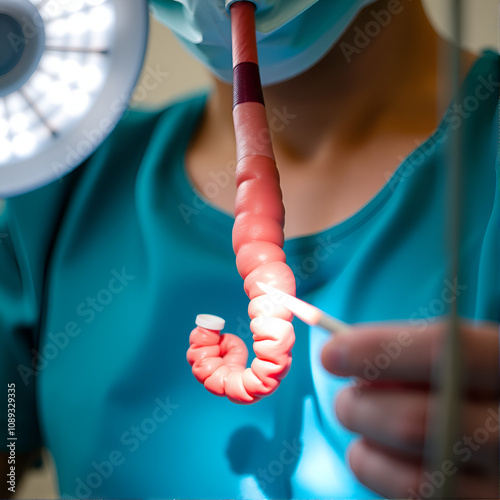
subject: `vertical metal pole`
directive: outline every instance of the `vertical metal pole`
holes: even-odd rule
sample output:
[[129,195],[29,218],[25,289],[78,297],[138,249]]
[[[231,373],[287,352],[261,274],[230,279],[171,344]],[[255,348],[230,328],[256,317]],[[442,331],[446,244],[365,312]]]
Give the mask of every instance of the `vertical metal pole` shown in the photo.
[[[447,327],[441,353],[434,368],[434,391],[436,395],[436,405],[432,410],[430,422],[432,427],[427,445],[428,456],[427,465],[431,472],[443,471],[443,466],[452,463],[458,471],[460,462],[452,449],[460,436],[462,408],[462,356],[459,330],[458,299],[456,284],[460,283],[460,259],[462,168],[462,159],[461,150],[463,129],[459,127],[456,131],[449,129],[450,139],[446,156],[448,182],[447,205],[448,209],[446,234],[447,238],[446,243],[449,257],[448,278],[453,285],[454,299],[450,305]],[[462,0],[451,0],[450,7],[453,41],[445,63],[440,65],[449,73],[450,90],[453,100],[460,100],[461,74],[462,76],[461,51],[463,9]],[[456,498],[458,473],[440,476],[446,478],[443,484],[435,487],[433,499]]]

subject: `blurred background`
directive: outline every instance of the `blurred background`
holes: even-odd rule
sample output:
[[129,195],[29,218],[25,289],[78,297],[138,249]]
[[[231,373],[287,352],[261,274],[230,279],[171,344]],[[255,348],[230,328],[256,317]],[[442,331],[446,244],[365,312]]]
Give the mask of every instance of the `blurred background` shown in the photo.
[[[210,85],[210,81],[204,68],[180,47],[170,32],[160,24],[153,20],[151,27],[151,36],[148,55],[145,66],[146,72],[149,64],[152,69],[160,64],[161,70],[169,73],[165,81],[152,91],[144,92],[140,90],[136,92],[135,99],[136,105],[148,107],[157,107],[162,106],[182,95]],[[464,45],[473,52],[479,52],[486,47],[498,50],[499,26],[499,0],[466,0],[464,4],[465,8]],[[448,14],[451,2],[456,0],[423,0],[428,12],[437,30],[449,39],[450,24]]]
[[[150,41],[147,57],[143,70],[143,78],[150,77],[152,72],[167,74],[152,85],[142,85],[140,80],[134,95],[133,107],[146,108],[154,108],[163,107],[173,100],[177,99],[184,95],[210,86],[210,80],[205,69],[201,66],[181,48],[169,31],[152,18],[151,22]],[[499,0],[464,0],[465,9],[464,44],[470,51],[479,52],[487,47],[498,51],[499,43]],[[15,498],[21,499],[38,498],[49,499],[58,498],[55,475],[49,454],[44,453],[44,467],[30,472],[18,489]],[[449,37],[449,5],[453,0],[423,0],[433,24],[445,37]]]

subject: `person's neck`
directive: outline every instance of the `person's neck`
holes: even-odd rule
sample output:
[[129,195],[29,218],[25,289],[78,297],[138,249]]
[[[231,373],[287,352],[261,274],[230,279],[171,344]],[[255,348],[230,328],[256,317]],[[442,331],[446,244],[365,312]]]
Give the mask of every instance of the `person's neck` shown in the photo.
[[[416,93],[428,92],[429,87],[436,85],[438,37],[431,26],[419,1],[401,0],[401,12],[392,15],[393,19],[386,27],[382,27],[378,36],[369,39],[370,43],[363,49],[356,48],[356,36],[371,20],[373,28],[374,17],[372,13],[387,9],[387,0],[379,0],[363,11],[332,50],[316,65],[303,74],[291,80],[263,89],[269,117],[277,116],[273,123],[278,123],[273,132],[274,147],[280,155],[286,155],[289,160],[304,161],[320,153],[326,139],[332,148],[332,135],[342,144],[353,145],[371,132],[371,127],[384,116],[395,113],[407,111],[408,106],[400,107],[401,101],[415,99]],[[218,81],[208,104],[207,115],[208,121],[215,124],[221,133],[226,132],[232,135],[232,86]]]

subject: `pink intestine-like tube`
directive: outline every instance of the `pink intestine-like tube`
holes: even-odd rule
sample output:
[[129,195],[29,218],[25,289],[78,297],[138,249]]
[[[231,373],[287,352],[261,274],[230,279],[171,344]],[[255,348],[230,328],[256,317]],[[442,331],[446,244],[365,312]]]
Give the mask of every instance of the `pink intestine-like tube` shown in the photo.
[[237,145],[235,224],[233,228],[233,242],[237,268],[244,281],[244,289],[250,300],[248,311],[251,319],[250,327],[253,334],[255,358],[247,369],[248,350],[240,338],[231,334],[219,334],[224,326],[224,320],[215,316],[201,315],[196,318],[197,327],[191,332],[187,359],[197,380],[205,385],[207,390],[219,396],[226,396],[235,403],[251,404],[274,392],[291,367],[291,351],[295,340],[291,313],[285,308],[271,302],[256,284],[263,282],[295,296],[295,279],[282,249],[284,241],[284,210],[278,172],[271,143],[259,74],[255,25],[255,5],[249,1],[234,2],[231,7],[234,77],[234,103],[233,114]]

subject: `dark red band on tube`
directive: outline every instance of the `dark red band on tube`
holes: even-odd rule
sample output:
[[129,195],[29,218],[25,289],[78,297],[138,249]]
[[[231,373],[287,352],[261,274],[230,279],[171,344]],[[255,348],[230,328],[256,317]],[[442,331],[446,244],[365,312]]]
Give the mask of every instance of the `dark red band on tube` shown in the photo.
[[234,107],[241,103],[250,102],[257,102],[264,105],[264,101],[258,65],[252,62],[243,62],[234,67],[233,72]]

